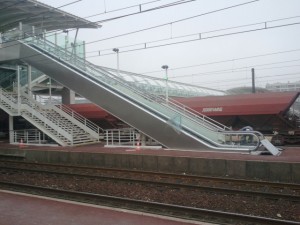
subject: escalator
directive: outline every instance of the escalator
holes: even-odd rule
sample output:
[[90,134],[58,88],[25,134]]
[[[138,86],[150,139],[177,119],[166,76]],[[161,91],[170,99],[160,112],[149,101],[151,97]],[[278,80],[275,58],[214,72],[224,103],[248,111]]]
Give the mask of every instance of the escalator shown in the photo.
[[[208,147],[217,150],[224,150],[249,151],[257,149],[264,137],[259,133],[254,131],[240,132],[234,132],[223,125],[203,115],[202,115],[171,99],[166,99],[148,92],[144,90],[134,87],[114,73],[102,67],[96,66],[77,56],[67,49],[62,48],[44,39],[36,37],[29,37],[29,38],[19,41],[13,47],[15,51],[17,44],[19,52],[17,59],[21,60],[48,75],[53,79],[79,94],[128,124],[144,133],[163,145],[168,148],[176,149],[195,150],[200,150]],[[246,140],[250,135],[252,141],[242,143],[241,140]],[[9,47],[5,47],[3,51],[9,51]],[[273,148],[274,154],[278,153]],[[0,60],[2,55],[0,50]]]

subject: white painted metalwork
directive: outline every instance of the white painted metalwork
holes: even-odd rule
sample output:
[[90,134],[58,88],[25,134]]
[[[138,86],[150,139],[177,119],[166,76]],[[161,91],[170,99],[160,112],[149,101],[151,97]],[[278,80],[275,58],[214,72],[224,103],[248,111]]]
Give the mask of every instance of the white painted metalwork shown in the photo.
[[137,138],[137,134],[139,134],[132,128],[124,128],[122,129],[109,129],[105,130],[106,147],[107,146],[111,146],[109,147],[116,146],[136,146],[137,143],[139,143]]
[[[151,94],[132,85],[119,77],[106,68],[96,66],[83,59],[76,56],[70,52],[44,39],[41,39],[37,37],[29,37],[23,44],[31,45],[38,48],[59,59],[67,63],[72,67],[79,69],[89,77],[97,80],[97,82],[105,83],[107,87],[140,103],[145,107],[155,111],[158,114],[163,117],[167,117],[168,123],[172,125],[177,122],[172,119],[176,114],[176,117],[180,117],[180,129],[178,133],[183,132],[184,129],[190,130],[199,137],[201,137],[200,143],[205,144],[210,143],[210,147],[217,146],[213,148],[219,149],[234,150],[233,149],[247,151],[257,149],[260,139],[255,132],[249,132],[246,134],[239,132],[242,135],[249,135],[253,137],[252,139],[255,143],[248,143],[245,145],[234,145],[228,144],[225,140],[225,135],[236,135],[238,132],[223,133],[231,129],[202,114],[197,112],[178,102],[172,99],[168,101],[160,96]],[[177,130],[178,125],[177,124],[175,130]]]
[[17,94],[13,92],[7,92],[0,88],[0,107],[10,115],[19,115],[23,117],[58,143],[63,146],[84,144],[94,142],[98,142],[101,134],[103,130],[93,123],[89,121],[67,107],[62,106],[50,105],[45,106],[40,104],[23,92],[20,98],[20,105],[18,102]]
[[161,148],[162,146],[154,140],[149,137],[146,136],[133,128],[121,128],[119,129],[106,129],[105,132],[105,137],[106,143],[105,147],[123,147],[121,146],[128,147],[136,147],[157,148]]
[[27,129],[25,130],[15,130],[11,131],[13,136],[13,142],[10,144],[15,144],[34,145],[46,145],[44,144],[50,145],[56,145],[57,147],[57,144],[51,144],[48,142],[50,141],[46,139],[46,135],[42,132],[36,129]]
[[[22,49],[20,57],[27,63],[39,69],[44,71],[54,79],[66,86],[71,88],[82,96],[86,97],[100,106],[118,117],[137,129],[170,148],[193,149],[205,146],[221,151],[252,151],[258,148],[263,137],[259,132],[251,131],[244,132],[240,131],[236,132],[212,119],[201,114],[172,99],[168,101],[164,98],[158,95],[154,95],[151,91],[146,91],[121,78],[122,71],[119,76],[107,68],[96,66],[81,58],[75,55],[67,49],[62,48],[40,37],[30,37],[27,39],[18,41]],[[227,137],[233,137],[239,135],[246,139],[249,135],[248,142],[228,142]],[[98,95],[106,96],[99,99]],[[48,66],[51,63],[56,66]],[[28,56],[35,55],[34,57],[25,57]],[[135,76],[133,80],[138,80]],[[141,114],[143,118],[138,118]],[[4,49],[5,52],[10,49]],[[86,85],[84,88],[82,82]],[[87,87],[91,89],[88,92]]]
[[[166,80],[161,78],[157,78],[130,72],[119,70],[119,73],[116,69],[104,67],[98,67],[104,69],[112,74],[116,74],[118,73],[120,78],[134,86],[151,93],[161,95],[165,95],[167,86],[166,84]],[[184,83],[168,80],[168,95],[175,97],[189,97],[204,96],[208,96],[212,95],[215,96],[226,95],[226,92],[220,90],[212,89]]]

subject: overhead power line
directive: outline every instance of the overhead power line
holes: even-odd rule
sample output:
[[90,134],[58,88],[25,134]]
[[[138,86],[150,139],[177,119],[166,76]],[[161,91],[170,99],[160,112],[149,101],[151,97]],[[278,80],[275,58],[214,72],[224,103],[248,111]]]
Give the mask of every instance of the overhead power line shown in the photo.
[[185,18],[162,24],[146,28],[130,32],[114,36],[96,40],[94,41],[87,42],[86,44],[91,44],[99,42],[113,39],[117,38],[134,34],[145,31],[154,29],[168,25],[182,22],[184,21],[193,19],[199,17],[215,13],[238,7],[253,3],[258,1],[260,0],[253,0],[255,1],[250,1],[245,3],[234,5],[227,7],[211,11],[204,13],[199,14],[194,16]]
[[[269,56],[273,55],[289,53],[294,52],[296,52],[300,51],[300,49],[291,49],[293,50],[289,50],[276,52],[269,53],[256,55],[242,57],[229,59],[216,61],[204,63],[193,65],[180,67],[176,67],[172,69],[168,69],[171,71],[196,67],[211,65],[218,64],[235,61],[242,60],[250,59],[255,58]],[[161,70],[155,70],[157,71],[144,72],[141,74],[147,74],[161,72]]]
[[88,18],[96,16],[103,15],[108,13],[115,12],[131,8],[136,7],[138,7],[138,12],[130,13],[123,15],[118,16],[102,20],[96,21],[96,23],[101,23],[112,21],[118,19],[124,18],[126,17],[144,13],[157,10],[179,5],[196,1],[198,0],[178,0],[180,1],[176,1],[166,4],[162,5],[147,9],[143,10],[142,7],[144,5],[152,3],[158,1],[154,1],[146,3],[136,5],[123,8],[110,11],[102,13],[96,14],[89,16],[88,16],[84,18]]
[[[175,2],[174,2],[163,5],[158,7],[143,11],[141,12],[146,12],[160,9],[168,7],[175,6],[181,4],[192,2],[198,0],[180,0]],[[46,37],[50,37],[54,35],[55,35],[55,30],[54,32],[52,31],[47,34]],[[65,5],[64,5],[54,9],[56,9],[72,4],[70,3]],[[154,3],[152,2],[162,1],[160,0],[156,0],[158,1],[152,1],[144,4]],[[76,30],[78,28],[74,28],[69,30],[68,31]],[[60,32],[56,32],[56,34],[59,34],[64,32],[62,31]],[[42,14],[49,12],[50,11],[46,11],[41,13]],[[25,18],[28,19],[32,17],[32,16]],[[97,22],[89,22],[92,23],[99,23]],[[5,43],[11,42],[13,41],[8,41]],[[74,4],[76,2],[71,3]],[[35,17],[38,15],[33,16]],[[18,39],[20,40],[24,39],[22,38],[23,39]],[[78,0],[81,1],[83,0]],[[12,24],[14,23],[9,23]],[[258,1],[260,0],[256,0]],[[78,26],[80,26],[79,24]],[[48,34],[50,33],[50,35]]]
[[[242,81],[246,79],[244,78],[235,78],[233,79],[226,79],[218,80],[203,82],[194,82],[194,84],[209,85],[209,84],[222,83],[222,85],[226,85],[226,83],[230,83],[238,81]],[[292,73],[287,73],[283,74],[269,75],[262,76],[256,75],[256,79],[262,79],[267,78],[274,77],[293,76],[299,76],[300,74],[300,72],[296,72]],[[249,80],[251,79],[249,76]],[[272,82],[274,79],[272,78]],[[219,84],[218,86],[220,86]]]
[[[153,46],[149,46],[149,44],[158,42],[159,41],[141,43],[128,46],[118,47],[117,48],[119,49],[119,53],[125,53],[144,50],[149,49],[174,45],[193,42],[198,41],[215,38],[229,36],[247,33],[259,31],[272,29],[285,27],[290,26],[299,25],[300,23],[300,22],[298,22],[283,24],[272,26],[267,26],[268,21],[265,22],[257,23],[263,25],[263,27],[259,28],[252,29],[235,32],[228,33],[216,35],[205,37],[202,36],[203,33],[198,33],[198,36],[193,39],[162,44],[155,45]],[[98,52],[98,55],[90,56],[86,57],[89,58],[103,56],[110,55],[114,54],[112,53],[101,54],[102,51],[106,51],[109,49],[105,49],[103,50],[99,50],[94,52]],[[130,47],[134,47],[135,46],[141,46],[141,47],[128,50],[123,50],[122,52],[122,48]],[[185,36],[180,36],[180,37],[164,39],[158,41],[172,40],[184,37]],[[236,27],[232,28],[226,28],[223,30],[235,29]],[[186,35],[185,37],[191,36],[195,36],[195,34],[191,34],[193,35]],[[244,27],[248,25],[244,25],[240,27]],[[87,43],[95,43],[95,41]],[[253,24],[249,25],[247,26],[253,26]],[[207,33],[209,32],[204,32]]]
[[[194,16],[185,18],[167,23],[165,24],[158,25],[156,26],[143,29],[115,36],[102,39],[88,42],[85,42],[85,45],[92,44],[98,42],[120,37],[125,36],[132,34],[138,33],[143,31],[150,30],[155,28],[164,26],[168,24],[178,23],[184,21],[198,17],[203,16],[214,13],[230,9],[242,6],[253,3],[258,1],[260,0],[253,0],[255,1],[251,1],[244,3],[238,4],[223,8],[211,11]],[[15,45],[17,44],[13,44],[13,45],[2,47],[5,48],[10,47]],[[26,38],[22,38],[18,40],[21,40]],[[56,34],[53,34],[49,36],[52,36]],[[76,46],[82,46],[80,45],[82,44],[78,45]],[[27,58],[31,56],[27,56],[26,58]],[[33,56],[35,56],[34,54]]]
[[96,21],[96,23],[100,23],[101,24],[107,22],[108,22],[119,19],[140,14],[153,11],[170,7],[179,5],[196,1],[197,0],[181,0],[179,1],[178,1],[155,7],[149,9],[143,10],[140,9],[140,11],[123,15],[118,16],[102,20]]
[[262,68],[257,68],[257,67],[270,65],[279,64],[290,62],[296,62],[300,61],[300,59],[296,59],[298,60],[293,60],[277,62],[273,63],[262,64],[254,65],[249,65],[241,67],[223,70],[218,70],[205,72],[189,74],[181,75],[169,76],[170,79],[184,78],[189,77],[200,76],[204,76],[216,74],[233,73],[248,71],[251,68],[256,68],[256,70],[260,70],[277,69],[282,68],[295,67],[300,66],[300,65],[293,65],[276,67]]
[[121,8],[115,9],[114,10],[106,11],[106,8],[104,12],[95,14],[88,16],[84,17],[85,19],[101,15],[108,14],[114,12],[122,11],[128,9],[137,7],[141,8],[144,5],[150,4],[156,2],[163,1],[161,0],[154,0],[156,1],[152,1],[139,4],[129,6]]
[[[210,88],[219,89],[223,86],[222,90],[235,87],[242,87],[240,86],[246,87],[250,87],[251,85],[251,77],[245,79],[245,77],[243,78],[239,78],[223,80],[216,80],[209,82],[193,82],[193,84],[198,85],[208,85]],[[284,80],[285,82],[293,80],[293,81],[297,81],[297,76],[299,76],[300,72],[296,73],[282,74],[275,75],[278,78],[273,78],[274,75],[266,76],[262,77],[256,77],[259,79],[256,79],[256,84],[260,84],[268,82],[268,79],[272,79],[271,83],[275,83],[281,80]],[[288,78],[287,79],[286,75],[293,76]]]

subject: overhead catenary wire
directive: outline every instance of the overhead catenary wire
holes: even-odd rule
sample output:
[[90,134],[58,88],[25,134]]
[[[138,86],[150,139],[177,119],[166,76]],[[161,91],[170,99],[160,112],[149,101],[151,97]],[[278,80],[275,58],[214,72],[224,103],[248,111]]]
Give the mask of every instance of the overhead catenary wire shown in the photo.
[[106,8],[104,12],[95,14],[88,16],[84,17],[85,19],[101,15],[108,14],[114,12],[122,11],[127,9],[132,8],[138,7],[144,5],[150,4],[156,2],[163,1],[161,0],[156,0],[152,1],[139,4],[135,4],[135,5],[128,6],[121,8],[116,9],[108,11],[106,11]]
[[[261,76],[257,74],[256,74],[255,78],[258,79],[267,78],[274,77],[289,76],[295,76],[300,75],[300,72],[295,72],[293,73],[287,73],[283,74],[269,75]],[[229,79],[223,80],[216,80],[212,82],[211,81],[207,82],[201,82],[201,84],[212,84],[214,82],[221,82],[223,83],[228,82],[232,82],[238,80],[239,80],[239,79],[233,78],[235,79],[227,80]],[[239,78],[241,79],[240,80],[244,80],[244,78]],[[250,80],[250,77],[249,78]]]
[[[154,46],[147,46],[146,43],[143,47],[129,50],[119,51],[119,53],[126,53],[130,52],[139,51],[143,50],[156,48],[168,46],[180,44],[187,43],[209,39],[217,38],[222,37],[235,35],[247,33],[252,32],[261,31],[271,29],[280,28],[290,26],[299,25],[300,23],[300,22],[294,22],[296,23],[283,24],[275,26],[259,28],[255,29],[251,29],[246,31],[234,32],[225,34],[217,35],[212,36],[204,38],[203,37],[190,40],[181,41],[170,43],[162,44]],[[109,55],[111,55],[114,53],[108,53],[106,54],[100,54],[93,56],[88,56],[87,58],[97,57]],[[88,44],[91,43],[90,41]]]
[[[173,71],[184,69],[196,67],[211,65],[225,63],[234,61],[250,59],[255,58],[268,56],[282,54],[296,52],[300,51],[300,49],[293,49],[291,50],[281,51],[269,53],[256,55],[242,57],[229,59],[223,60],[215,61],[204,63],[193,65],[178,67],[176,67],[168,70]],[[155,70],[157,71],[144,72],[140,74],[147,74],[161,72],[161,70]]]
[[250,69],[248,68],[256,68],[256,70],[260,70],[277,69],[283,68],[296,67],[300,66],[300,65],[294,65],[275,67],[261,68],[257,68],[257,67],[270,65],[286,63],[291,62],[296,62],[300,61],[300,59],[296,59],[298,60],[292,60],[279,62],[263,64],[253,65],[249,65],[236,68],[232,69],[227,69],[211,71],[203,72],[196,73],[190,74],[181,75],[169,76],[170,79],[184,78],[188,77],[203,76],[220,74],[229,73],[235,73],[247,71]]
[[155,7],[149,9],[143,10],[136,12],[127,14],[114,17],[102,20],[95,21],[97,22],[95,23],[100,23],[102,24],[106,22],[108,22],[119,19],[140,14],[157,10],[162,9],[173,6],[175,6],[195,1],[197,0],[182,0],[178,1]]
[[[238,59],[234,59],[232,60],[236,60]],[[275,20],[274,19],[274,21],[275,21]],[[172,68],[172,70],[173,70],[173,69]]]
[[92,41],[85,43],[87,46],[87,44],[91,44],[99,42],[113,39],[130,35],[154,29],[172,24],[179,23],[184,21],[193,19],[199,17],[215,13],[227,10],[234,8],[239,7],[250,4],[256,2],[261,1],[259,0],[255,0],[251,1],[234,5],[219,9],[211,11],[204,13],[199,14],[194,16],[188,17],[182,19],[169,22],[142,29],[121,34],[110,37],[105,38]]
[[[221,87],[226,85],[226,83],[230,83],[234,82],[245,81],[242,83],[248,82],[244,80],[246,79],[245,78],[233,78],[235,79],[231,79],[215,80],[214,78],[214,81],[198,82],[194,82],[194,84],[208,85],[211,84],[222,83]],[[300,72],[295,72],[293,73],[278,74],[274,75],[265,75],[261,76],[258,74],[256,74],[255,78],[259,80],[267,78],[268,80],[271,77],[275,77],[292,76],[299,76],[300,74]],[[251,77],[247,78],[250,80],[251,80]],[[276,80],[277,79],[272,79],[272,81]],[[221,85],[216,85],[219,86]],[[286,77],[285,79],[287,79]],[[250,87],[250,84],[249,85]]]
[[[261,0],[255,0],[251,1],[243,3],[230,6],[211,11],[204,13],[199,14],[195,16],[184,18],[179,20],[173,21],[171,23],[178,23],[184,21],[201,16],[209,15],[210,14],[219,12],[230,9],[242,6],[256,2]],[[87,42],[85,42],[85,45],[91,44],[102,41],[108,40],[119,37],[126,36],[132,34],[138,33],[144,31],[153,29],[157,27],[161,27],[167,25],[165,24],[170,24],[170,22],[169,23],[166,23],[159,25],[143,29],[141,29],[136,31],[130,32],[123,34],[110,37],[98,40]],[[7,48],[18,44],[14,44],[7,46],[1,47],[3,48]],[[20,38],[22,39],[17,39],[19,40],[26,39],[24,38]],[[31,56],[27,56],[26,58],[31,57]],[[81,46],[81,44],[80,44],[76,46]],[[32,56],[33,58],[35,55],[36,57],[36,54]],[[56,34],[52,34],[51,36],[52,36]]]
[[[88,16],[84,17],[85,19],[97,16],[109,14],[108,13],[116,12],[138,7],[139,12],[136,13],[146,12],[150,9],[144,10],[142,10],[142,6],[145,5],[150,4],[156,2],[163,1],[161,0],[154,0],[156,1],[144,2],[146,3],[137,4],[125,7],[112,10],[108,11],[105,10],[104,12],[95,14]],[[187,2],[198,1],[196,0],[179,0],[181,1],[177,1],[160,6],[158,6],[151,9],[155,9],[154,8],[160,9],[160,7],[165,6],[162,8],[165,8],[167,6],[173,6],[178,4],[189,3]],[[118,17],[116,17],[112,18],[108,20],[115,20],[113,19]],[[131,14],[126,14],[129,15]]]
[[[264,54],[251,56],[236,58],[228,60],[224,60],[213,62],[205,63],[196,65],[181,67],[172,69],[172,70],[176,70],[180,69],[193,67],[198,66],[209,65],[221,63],[234,61],[239,60],[249,59],[254,58],[260,57],[273,55],[287,53],[293,52],[300,51],[300,49],[295,49],[291,50],[277,52]],[[21,58],[23,59],[33,57],[38,55],[40,54],[35,54],[33,55],[28,56]],[[6,46],[3,48],[9,47],[11,46]],[[160,71],[154,71],[157,72],[162,72]],[[154,73],[152,72],[147,72],[150,73]],[[278,27],[282,27],[282,24],[281,26]],[[145,74],[147,73],[142,73]]]
[[[203,40],[203,35],[217,32],[230,30],[239,28],[243,28],[258,25],[263,25],[265,29],[268,23],[269,23],[298,18],[300,18],[300,16],[292,16],[294,17],[289,17],[272,20],[254,23],[235,26],[225,28],[214,30],[189,34],[167,38],[157,40],[153,41],[143,42],[140,43],[123,46],[115,46],[119,49],[137,46],[144,45],[142,46],[148,45],[154,43],[170,40],[173,40],[187,37],[196,36],[197,34],[197,39],[202,38]],[[87,52],[85,53],[92,53],[96,52],[103,51],[111,50],[111,48],[106,48],[108,49],[103,49],[95,50]]]
[[[160,7],[154,8],[156,9],[155,10],[163,8],[168,7],[175,6],[180,4],[187,3],[194,1],[198,1],[196,0],[179,0],[181,1],[176,1],[176,4],[172,3],[170,3],[166,5],[163,6],[165,7]],[[48,32],[48,35],[47,33],[46,37],[50,37],[55,35],[55,33],[57,34],[65,32],[63,31],[59,32],[53,31],[52,32]],[[71,3],[64,5],[57,8],[54,9],[57,9],[63,7],[67,5],[70,5]],[[73,28],[69,30],[68,31],[68,32],[74,30],[78,29],[77,28]],[[46,13],[50,11],[44,11],[46,12],[42,12],[42,13]],[[10,42],[14,42],[12,41],[6,41],[6,43]],[[160,1],[162,0],[158,0],[156,1],[151,1],[154,2]],[[91,22],[89,23],[94,23],[94,24],[98,22]],[[25,19],[31,18],[32,17],[29,17]],[[20,40],[24,39],[22,38],[20,39],[18,40]],[[78,25],[78,28],[80,25],[82,24]],[[153,11],[154,9],[152,10],[150,11]],[[78,0],[81,1],[83,0]],[[258,1],[260,0],[256,0]],[[149,1],[148,3],[150,3]],[[36,14],[35,16],[37,16]],[[10,24],[12,24],[11,22]],[[86,24],[85,22],[84,24]],[[1,30],[1,26],[0,28]]]

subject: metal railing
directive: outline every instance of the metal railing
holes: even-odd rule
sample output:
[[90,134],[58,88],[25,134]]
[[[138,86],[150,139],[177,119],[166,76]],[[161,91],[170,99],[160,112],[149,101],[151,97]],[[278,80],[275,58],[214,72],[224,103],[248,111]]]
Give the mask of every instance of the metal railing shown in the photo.
[[[104,132],[103,131],[103,129],[98,126],[94,123],[87,119],[68,107],[64,105],[58,104],[50,104],[44,105],[30,98],[26,93],[22,92],[23,99],[24,103],[28,104],[35,108],[42,114],[47,118],[51,116],[54,112],[58,113],[59,117],[55,116],[57,117],[51,119],[51,121],[55,122],[61,129],[65,129],[68,133],[72,134],[73,139],[74,139],[73,134],[75,134],[75,130],[82,129],[86,132],[91,134],[92,135],[90,132],[91,131],[95,133],[95,138],[99,140],[100,136],[100,133]],[[70,122],[64,122],[58,117],[64,118],[68,120]]]
[[100,127],[91,121],[87,119],[72,109],[66,106],[67,105],[58,104],[60,105],[55,104],[57,105],[53,105],[58,108],[82,124],[93,131],[98,134],[98,137],[101,135],[99,134],[105,131]]
[[15,130],[9,131],[12,133],[13,137],[13,143],[26,144],[45,144],[49,142],[49,140],[47,136],[42,132],[36,129],[27,129],[25,130]]
[[[46,130],[56,136],[52,138],[62,145],[66,140],[72,145],[76,142],[80,143],[84,143],[87,139],[87,133],[93,137],[93,140],[100,140],[100,130],[103,131],[97,125],[89,121],[77,113],[71,110],[72,109],[68,110],[67,107],[61,107],[65,110],[59,114],[55,115],[52,113],[57,113],[54,109],[60,110],[58,106],[52,106],[52,111],[48,106],[44,106],[29,97],[26,93],[22,92],[19,101],[17,94],[12,92],[7,92],[0,88],[0,108],[9,107],[8,109],[11,113],[20,113],[17,115],[21,115],[30,122],[34,124],[38,129],[42,130]],[[72,119],[76,120],[81,126],[68,119],[69,123],[59,118],[65,117],[61,114],[67,114],[68,113],[73,115]],[[90,131],[91,130],[96,134],[91,134]],[[82,134],[86,134],[84,138],[82,138]],[[87,129],[86,130],[82,129],[83,126]],[[50,136],[52,134],[47,134]],[[56,139],[59,138],[60,140]]]
[[[115,69],[106,67],[99,66],[99,68],[103,68],[109,72],[116,74],[125,81],[130,83],[133,85],[143,89],[146,91],[150,91],[151,93],[155,93],[160,95],[164,95],[166,91],[166,80],[161,78],[157,78],[149,76],[134,73]],[[174,81],[169,80],[168,83],[169,96],[188,97],[198,96],[211,95],[223,95],[226,93],[223,91],[216,90],[214,89],[206,88],[194,85],[186,84]]]
[[[57,99],[52,99],[52,97],[49,101],[49,97],[46,98],[42,96],[38,95],[36,95],[37,102],[42,105],[46,105],[47,109],[52,109],[58,113],[63,117],[70,120],[71,117],[73,119],[80,124],[78,124],[84,130],[87,128],[96,134],[97,134],[97,139],[99,140],[100,135],[104,133],[104,130],[96,124],[81,115],[72,109],[65,105],[61,104],[61,101]],[[24,93],[22,94],[28,96],[26,95],[28,94]],[[67,114],[67,116],[63,114],[63,113]]]
[[138,142],[138,134],[135,129],[131,128],[123,128],[121,129],[106,129],[105,132],[106,146],[135,146]]
[[[52,43],[37,37],[33,37],[26,39],[25,44],[32,45],[47,53],[52,55],[59,60],[61,60],[68,64],[72,68],[76,68],[82,70],[88,78],[97,79],[99,83],[102,83],[114,90],[117,93],[124,94],[133,101],[143,105],[144,108],[148,108],[154,110],[164,118],[168,120],[177,114],[181,117],[181,126],[193,132],[197,135],[211,143],[213,143],[217,146],[224,147],[229,147],[228,145],[224,145],[223,136],[220,141],[220,136],[225,135],[219,132],[228,131],[231,129],[206,116],[193,110],[186,106],[174,100],[167,100],[159,96],[151,94],[137,88],[132,87],[131,85],[115,75],[100,67],[98,67],[64,49]],[[256,134],[252,132],[251,136],[256,136]],[[241,132],[239,132],[240,135],[245,135]]]
[[60,59],[64,60],[65,62],[70,63],[72,67],[76,67],[83,70],[84,72],[88,72],[94,78],[96,77],[100,81],[110,85],[112,88],[116,89],[121,87],[127,90],[127,94],[130,94],[130,92],[135,95],[139,95],[142,99],[150,101],[155,102],[164,108],[169,108],[172,112],[176,108],[176,112],[182,114],[183,116],[190,117],[194,120],[200,122],[199,124],[207,123],[209,124],[208,128],[215,127],[216,130],[223,129],[221,130],[228,129],[229,131],[229,128],[209,118],[202,114],[197,112],[182,104],[174,100],[170,101],[166,101],[166,99],[159,96],[147,93],[143,90],[139,90],[138,88],[134,88],[129,84],[115,75],[105,70],[90,63],[84,59],[78,57],[65,49],[58,46],[46,40],[35,37],[32,37],[27,40],[28,44],[32,43],[45,50],[47,50],[47,54],[52,54]]

